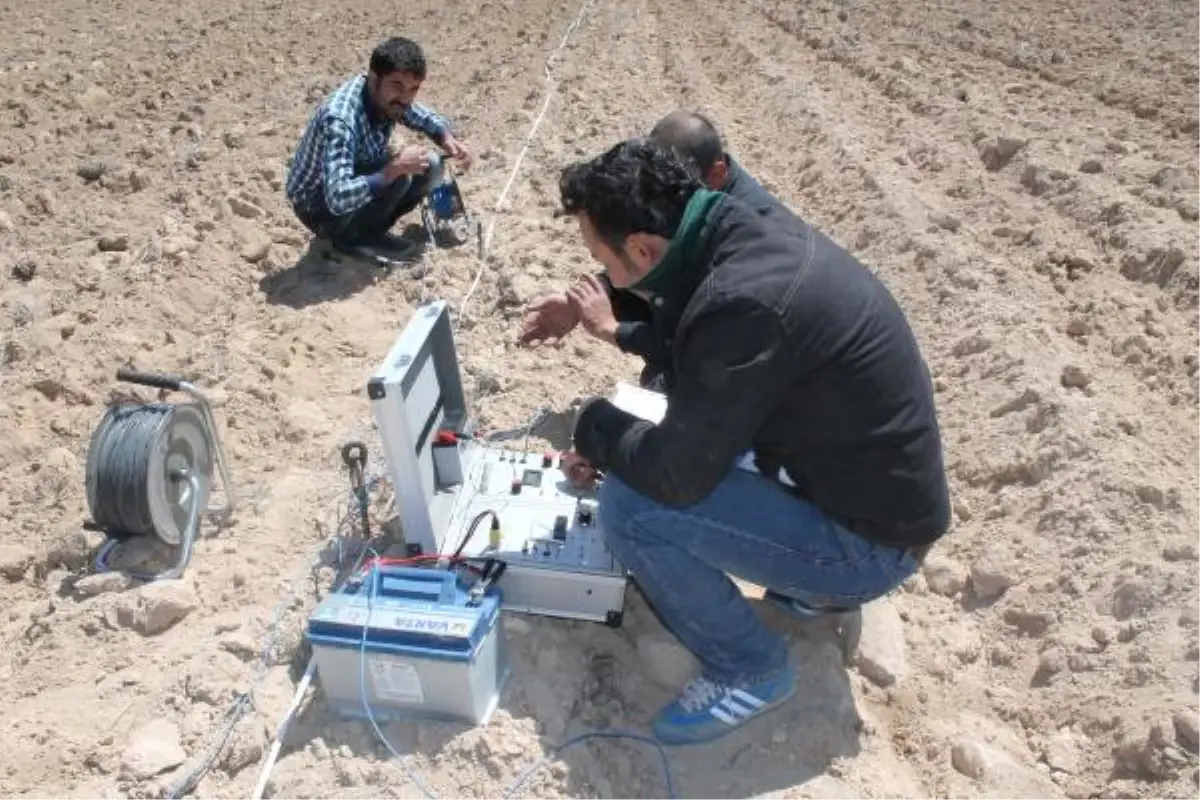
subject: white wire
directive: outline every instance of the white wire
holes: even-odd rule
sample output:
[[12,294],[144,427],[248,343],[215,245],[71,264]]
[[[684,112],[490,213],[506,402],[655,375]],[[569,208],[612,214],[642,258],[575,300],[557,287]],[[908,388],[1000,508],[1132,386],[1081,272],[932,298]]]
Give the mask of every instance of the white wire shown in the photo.
[[579,27],[589,7],[593,4],[594,0],[584,0],[575,19],[567,28],[558,46],[547,59],[544,70],[544,79],[546,90],[541,108],[526,136],[513,167],[493,209],[493,214],[483,238],[478,268],[470,285],[459,306],[459,312],[455,327],[464,319],[469,301],[477,287],[484,271],[488,258],[499,214],[513,186],[523,161],[534,140],[538,129],[546,114],[558,86],[553,75],[552,66],[564,49],[572,33]]

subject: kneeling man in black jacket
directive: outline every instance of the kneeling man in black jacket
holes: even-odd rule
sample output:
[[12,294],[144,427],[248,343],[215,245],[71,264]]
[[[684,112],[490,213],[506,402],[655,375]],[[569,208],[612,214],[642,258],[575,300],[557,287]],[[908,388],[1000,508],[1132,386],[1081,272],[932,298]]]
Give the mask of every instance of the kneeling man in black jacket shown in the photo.
[[[771,600],[803,612],[851,609],[886,594],[918,570],[927,548],[950,526],[948,487],[930,377],[905,316],[883,284],[847,252],[797,218],[793,226],[767,221],[737,198],[708,189],[673,152],[647,139],[634,139],[564,170],[559,183],[563,210],[576,218],[582,238],[615,287],[636,292],[655,307],[670,389],[666,414],[657,425],[635,417],[598,398],[581,408],[566,465],[575,481],[603,473],[599,512],[610,546],[675,636],[697,657],[704,670],[653,722],[658,739],[671,743],[702,742],[723,735],[790,698],[796,682],[785,641],[767,628],[727,575],[768,588]],[[750,453],[756,469],[737,466]]]

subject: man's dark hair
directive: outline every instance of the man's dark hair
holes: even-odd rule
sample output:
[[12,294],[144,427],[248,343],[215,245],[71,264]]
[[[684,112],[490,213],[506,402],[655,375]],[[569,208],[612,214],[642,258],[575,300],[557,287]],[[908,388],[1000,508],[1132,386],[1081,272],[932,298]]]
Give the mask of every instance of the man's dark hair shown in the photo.
[[392,37],[378,44],[370,55],[369,70],[381,78],[393,72],[403,72],[410,73],[421,79],[426,77],[426,62],[421,46],[411,39],[403,37]]
[[563,213],[573,215],[584,212],[601,238],[618,253],[623,252],[625,237],[635,233],[647,233],[669,238],[674,236],[689,200],[702,184],[695,172],[671,149],[649,139],[640,137],[621,142],[595,158],[570,165],[562,170],[559,183]]
[[654,127],[650,135],[652,139],[676,150],[685,158],[691,161],[702,174],[706,174],[719,161],[723,160],[725,156],[724,146],[721,137],[713,123],[702,114],[683,110],[676,110],[663,117]]

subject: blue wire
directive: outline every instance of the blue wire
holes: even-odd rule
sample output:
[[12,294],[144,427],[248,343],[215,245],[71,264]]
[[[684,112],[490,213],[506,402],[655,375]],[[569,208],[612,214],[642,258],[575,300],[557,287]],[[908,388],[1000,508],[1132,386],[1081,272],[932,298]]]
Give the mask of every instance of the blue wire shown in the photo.
[[[395,749],[377,723],[366,694],[366,643],[372,607],[372,594],[368,589],[367,596],[368,613],[363,624],[359,647],[360,683],[360,696],[364,711],[376,735],[396,761],[408,779],[419,788],[426,798],[437,800],[437,795],[430,790],[421,779],[407,764],[404,759]],[[378,566],[377,562],[370,565],[367,581],[373,582]]]
[[587,732],[574,736],[556,747],[552,751],[529,766],[503,794],[503,798],[510,798],[539,770],[548,764],[562,751],[576,744],[595,739],[628,739],[649,744],[656,749],[661,759],[664,779],[668,797],[674,800],[677,796],[667,755],[659,742],[648,736],[639,733],[616,730],[601,730],[599,731]]
[[[507,798],[512,797],[535,773],[548,764],[561,752],[574,745],[594,739],[626,739],[649,744],[656,749],[661,759],[664,779],[668,798],[677,798],[669,762],[666,753],[659,742],[644,734],[615,730],[602,730],[579,734],[561,744],[526,768],[501,796]],[[438,796],[431,791],[393,746],[377,723],[366,694],[366,643],[372,605],[371,592],[367,592],[368,615],[363,624],[359,648],[360,684],[360,697],[364,712],[376,735],[396,761],[407,778],[430,800],[438,800]],[[379,569],[377,562],[369,566],[368,581],[373,581],[375,572]]]

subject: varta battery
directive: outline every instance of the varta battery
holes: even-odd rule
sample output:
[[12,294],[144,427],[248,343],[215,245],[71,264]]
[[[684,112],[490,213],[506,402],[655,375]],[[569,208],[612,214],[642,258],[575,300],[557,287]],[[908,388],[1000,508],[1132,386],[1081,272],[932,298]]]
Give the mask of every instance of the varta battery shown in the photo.
[[377,721],[412,716],[462,720],[476,725],[486,724],[497,705],[509,671],[503,626],[499,620],[501,593],[494,585],[473,596],[453,571],[386,565],[373,566],[365,576],[350,581],[319,604],[308,620],[307,634],[317,666],[317,676],[331,710],[345,717],[366,718],[366,703]]

